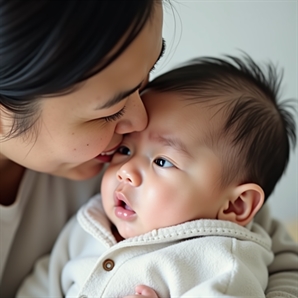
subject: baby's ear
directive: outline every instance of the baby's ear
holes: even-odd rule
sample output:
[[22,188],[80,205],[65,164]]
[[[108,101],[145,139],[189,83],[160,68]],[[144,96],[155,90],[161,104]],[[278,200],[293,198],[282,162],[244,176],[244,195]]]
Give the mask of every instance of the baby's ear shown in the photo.
[[261,207],[262,207],[265,197],[263,189],[259,185],[252,183],[243,184],[234,188],[231,192],[229,197],[222,207],[219,211],[217,218],[221,220],[227,220],[238,224],[242,226],[246,225],[250,222]]

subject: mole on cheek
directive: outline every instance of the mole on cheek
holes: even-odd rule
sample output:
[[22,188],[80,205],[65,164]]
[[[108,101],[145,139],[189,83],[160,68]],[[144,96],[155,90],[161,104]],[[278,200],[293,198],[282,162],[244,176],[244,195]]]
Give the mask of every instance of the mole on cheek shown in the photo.
[[89,144],[86,145],[89,146]]

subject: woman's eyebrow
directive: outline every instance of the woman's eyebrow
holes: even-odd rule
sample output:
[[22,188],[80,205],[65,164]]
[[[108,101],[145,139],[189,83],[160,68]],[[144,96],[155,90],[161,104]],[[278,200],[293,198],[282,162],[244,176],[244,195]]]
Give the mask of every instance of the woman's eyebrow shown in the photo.
[[96,110],[109,108],[114,105],[120,102],[121,101],[125,98],[132,94],[140,88],[142,84],[142,81],[139,85],[130,90],[123,92],[121,92],[117,94],[110,99],[102,105],[97,106],[95,109]]
[[[140,88],[143,82],[142,81],[139,85],[127,91],[121,92],[117,94],[110,99],[108,100],[102,105],[97,106],[95,109],[96,110],[109,108],[123,100],[125,98],[132,94]],[[156,61],[150,71],[152,71],[157,62],[160,60],[163,55],[165,51],[165,41],[162,37],[162,45],[160,53]]]

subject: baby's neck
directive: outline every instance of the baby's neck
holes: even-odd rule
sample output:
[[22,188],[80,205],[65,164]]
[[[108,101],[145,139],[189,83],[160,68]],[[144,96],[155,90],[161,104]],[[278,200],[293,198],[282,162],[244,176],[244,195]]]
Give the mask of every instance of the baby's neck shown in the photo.
[[113,224],[111,230],[112,230],[112,234],[113,234],[117,242],[117,243],[125,239],[119,234],[119,233],[117,229]]

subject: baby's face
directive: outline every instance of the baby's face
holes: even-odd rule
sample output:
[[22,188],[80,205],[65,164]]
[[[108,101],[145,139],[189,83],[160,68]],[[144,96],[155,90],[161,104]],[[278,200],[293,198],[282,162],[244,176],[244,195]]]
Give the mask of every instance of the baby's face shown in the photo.
[[204,141],[206,136],[210,130],[210,123],[211,113],[199,104],[195,104],[191,101],[184,99],[179,94],[169,93],[154,93],[149,90],[143,97],[149,118],[149,123],[145,131],[132,133],[125,136],[122,145],[114,156],[104,176],[102,184],[102,195],[103,205],[109,219],[114,223],[122,237],[126,238],[136,236],[158,228],[174,225],[195,219],[204,218],[215,219],[225,196],[225,190],[219,187],[221,179],[221,163],[219,159]]

